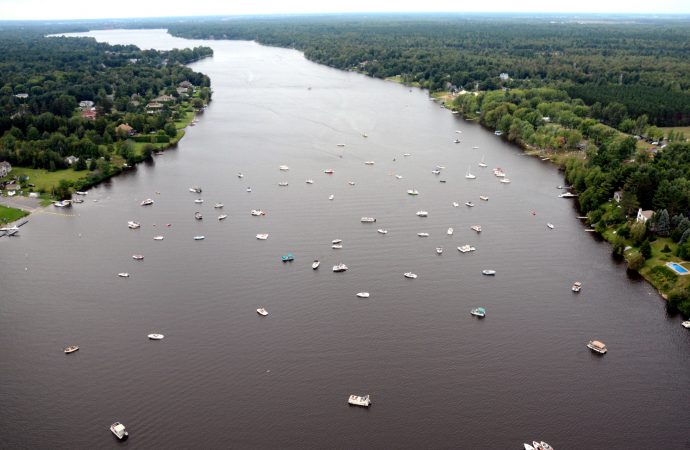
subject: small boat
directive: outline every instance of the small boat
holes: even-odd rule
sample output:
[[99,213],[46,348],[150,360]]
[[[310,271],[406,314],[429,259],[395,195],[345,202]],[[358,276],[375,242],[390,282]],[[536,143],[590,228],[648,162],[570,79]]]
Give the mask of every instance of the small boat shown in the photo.
[[496,271],[491,269],[484,269],[483,271],[482,269],[482,274],[488,276],[494,276],[496,273]]
[[406,157],[408,157],[412,155],[409,153],[404,153],[403,156]]
[[312,184],[315,182],[311,179],[308,179],[304,182],[307,184]]
[[502,136],[503,133],[501,132],[503,131],[497,130],[493,133],[497,136]]
[[477,177],[471,173],[468,166],[468,169],[465,176],[466,179],[474,179]]
[[512,181],[508,178],[503,178],[499,181],[502,183],[507,184],[511,182]]
[[362,217],[361,220],[362,223],[372,223],[376,222],[376,219],[372,217]]
[[484,308],[482,307],[478,307],[471,310],[471,315],[481,318],[484,318],[486,314],[486,312]]
[[384,229],[378,229],[377,232],[381,234],[387,234],[388,232],[388,230]]
[[479,149],[479,147],[477,146],[472,146],[472,149]]
[[334,195],[332,194],[330,195],[329,195],[328,199],[331,200],[333,200],[334,199]]
[[199,198],[197,199],[196,200],[195,198],[194,203],[198,204],[202,204],[204,201],[203,199]]
[[[484,157],[483,155],[481,160],[478,164],[478,166],[482,168],[486,168],[487,167],[487,163],[486,165],[484,161]],[[475,148],[474,146],[473,148]]]
[[140,228],[140,224],[138,222],[132,221],[128,221],[128,227],[131,229],[136,229]]
[[333,174],[334,172],[334,170],[332,169],[328,169],[324,170],[324,173],[327,174]]
[[164,238],[164,236],[160,235],[158,236],[154,236],[154,240],[162,241]]
[[454,231],[455,230],[451,227],[449,227],[447,231],[448,236],[449,235],[453,235]]
[[350,186],[354,186],[355,184],[355,182],[353,181],[348,181],[348,183]]
[[408,196],[409,195],[411,195],[415,196],[419,194],[419,192],[415,189],[411,189],[407,191]]
[[146,206],[151,205],[155,202],[153,200],[149,198],[150,199],[146,199],[141,202],[141,206]]
[[445,166],[437,165],[436,168],[437,169],[439,170],[447,168]]
[[535,450],[553,450],[553,447],[551,446],[547,443],[543,441],[542,441],[538,443],[534,440],[532,444],[534,449]]
[[397,174],[395,175],[396,179],[401,179],[404,177],[401,175]]
[[286,182],[279,182],[278,185],[279,186],[283,187],[288,186],[288,182],[284,181]]
[[312,267],[313,270],[319,269],[318,268],[320,264],[320,261],[318,260],[314,260],[311,267]]
[[535,450],[533,446],[527,443],[522,444],[524,445],[524,450]]
[[263,316],[267,316],[268,314],[267,310],[264,308],[258,308],[256,311],[259,315]]
[[69,354],[75,352],[79,350],[79,346],[74,345],[66,347],[63,349],[64,353]]
[[448,181],[444,179],[442,179],[438,181],[440,181],[440,183],[445,183]]
[[332,247],[332,249],[342,249],[343,247],[343,245],[341,244],[333,244]]
[[289,169],[290,168],[286,165],[280,165],[279,168],[279,170],[284,171],[288,171]]
[[436,253],[438,254],[442,254],[443,252],[443,248],[441,247],[437,247],[436,249]]
[[434,169],[433,171],[432,169],[432,173],[436,175],[438,175],[442,172],[438,169]]
[[365,161],[364,164],[367,165],[374,165],[375,163],[375,161],[371,161],[372,160],[368,161]]
[[[72,200],[72,204],[73,203],[79,204],[84,203],[84,200],[80,198],[76,198]],[[8,196],[11,196],[10,193],[15,191],[8,191]]]
[[154,333],[150,333],[152,334],[148,334],[147,337],[152,340],[160,340],[164,339],[164,335],[162,334]]
[[452,142],[457,143],[455,144],[462,142],[457,138]]
[[414,273],[410,272],[406,272],[405,274],[404,272],[404,277],[407,278],[412,279],[416,279],[417,277],[418,276]]
[[262,216],[266,214],[266,213],[261,210],[251,210],[251,215],[254,216]]
[[487,196],[481,195],[479,196],[480,200],[484,201],[488,201],[489,199],[489,197]]
[[220,209],[224,207],[224,204],[222,203],[216,203],[213,208]]
[[368,137],[367,133],[363,133],[362,136],[362,137],[367,138]]
[[500,167],[498,167],[494,169],[493,172],[495,176],[500,178],[505,176],[506,175]]
[[473,202],[469,201],[464,203],[466,204],[465,205],[469,207],[473,207],[475,206]]
[[246,190],[246,192],[250,193],[251,191],[252,193],[252,189],[251,187],[247,187]]
[[125,440],[128,436],[128,431],[126,431],[126,429],[124,425],[119,422],[114,422],[110,427],[110,431],[120,440]]
[[582,283],[578,281],[574,282],[571,288],[572,291],[575,292],[580,292],[580,291],[582,287]]
[[470,244],[465,244],[465,245],[457,247],[458,251],[462,252],[460,253],[465,253],[475,251],[476,249],[476,248],[469,245]]
[[123,272],[119,273],[118,272],[118,277],[127,278],[130,276],[129,273]]
[[452,202],[453,207],[459,207],[459,203],[457,202]]
[[78,195],[82,196],[86,196],[88,193],[84,191],[75,191],[75,194]]
[[335,144],[339,147],[345,147],[345,144],[343,143],[342,143]]
[[197,235],[199,236],[194,236],[193,239],[196,240],[204,240],[205,238],[205,236],[203,235]]
[[566,193],[559,194],[558,197],[561,198],[573,198],[579,196],[576,194],[574,194],[570,192],[564,192]]
[[218,220],[223,220],[227,218],[229,216],[226,214],[222,214],[218,216]]
[[600,354],[604,354],[608,351],[604,343],[600,341],[596,340],[591,340],[587,345],[587,347],[591,349],[591,350]]
[[189,188],[189,191],[195,193],[201,193],[202,191],[201,187],[197,186],[192,186],[194,187]]
[[474,225],[469,228],[479,233],[482,231],[481,225]]
[[268,238],[269,234],[267,233],[260,233],[262,234],[257,234],[256,237],[259,240],[266,240]]
[[134,254],[136,255],[132,255],[132,258],[135,260],[143,260],[144,258],[144,256],[139,254]]
[[428,212],[426,211],[421,210],[416,213],[416,215],[420,217],[428,217]]
[[195,212],[194,216],[196,220],[201,220],[203,219],[203,215],[199,212]]
[[429,233],[425,232],[420,232],[416,234],[420,237],[429,237]]
[[547,222],[546,226],[550,229],[554,229],[555,227],[552,223],[548,222]]
[[245,177],[244,176],[242,172],[238,172],[237,177],[241,179],[241,178]]
[[348,268],[345,264],[341,263],[337,264],[338,265],[333,266],[333,272],[343,272],[347,270]]
[[366,407],[369,407],[371,404],[370,396],[368,395],[361,396],[355,395],[354,394],[349,396],[348,403],[350,405]]
[[690,329],[690,320],[686,320],[688,321],[684,321],[680,324],[685,328]]
[[360,292],[356,294],[357,297],[362,298],[369,298],[370,296],[369,292]]
[[281,256],[281,258],[282,262],[286,262],[293,261],[294,259],[294,257],[292,253],[289,253],[286,255]]
[[334,239],[333,241],[332,239],[332,244],[341,244],[343,242],[342,239]]

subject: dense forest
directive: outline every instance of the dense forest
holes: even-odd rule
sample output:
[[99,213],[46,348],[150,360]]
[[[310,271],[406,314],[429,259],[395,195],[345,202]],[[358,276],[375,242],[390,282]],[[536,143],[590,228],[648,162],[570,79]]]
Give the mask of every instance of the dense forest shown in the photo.
[[[646,115],[650,124],[665,126],[690,124],[690,23],[678,19],[652,21],[639,18],[615,20],[532,17],[494,17],[442,15],[351,15],[347,16],[277,17],[196,21],[192,20],[167,24],[169,32],[177,36],[199,39],[248,39],[265,44],[299,49],[311,60],[341,69],[357,70],[375,77],[400,77],[403,81],[436,91],[455,87],[470,90],[490,90],[502,88],[554,87],[566,91],[572,98],[581,98],[587,105],[616,103],[622,106],[621,120]],[[508,79],[499,79],[501,73],[508,74]]]
[[[68,167],[67,155],[78,158],[78,169],[86,169],[86,160],[108,159],[116,153],[129,163],[138,157],[131,144],[123,145],[135,134],[159,133],[156,142],[162,142],[178,135],[175,126],[177,105],[186,97],[200,109],[210,98],[210,78],[183,65],[213,54],[208,47],[161,52],[150,50],[143,51],[134,46],[112,46],[87,38],[44,37],[48,29],[43,27],[20,28],[16,27],[0,28],[0,52],[4,56],[0,61],[0,161],[5,160],[16,166],[54,170]],[[146,106],[162,95],[169,95],[154,113]],[[123,133],[122,123],[132,127]],[[189,83],[189,88],[179,88],[183,82]],[[97,166],[94,162],[91,168],[95,170]]]

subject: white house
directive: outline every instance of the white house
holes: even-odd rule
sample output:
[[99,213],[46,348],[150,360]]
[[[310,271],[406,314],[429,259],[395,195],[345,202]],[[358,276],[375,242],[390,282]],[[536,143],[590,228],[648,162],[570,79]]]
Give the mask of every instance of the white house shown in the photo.
[[615,191],[613,195],[613,199],[616,203],[620,203],[622,199],[623,195],[623,193],[620,189],[619,191]]
[[654,213],[654,211],[650,210],[642,210],[640,207],[638,210],[636,221],[641,223],[645,223],[650,219],[651,219]]
[[72,155],[68,156],[69,157],[64,158],[65,163],[69,164],[67,165],[72,165],[79,161],[79,158]]
[[1,163],[0,161],[0,177],[4,177],[6,176],[11,172],[12,168],[10,163],[6,161],[2,161]]

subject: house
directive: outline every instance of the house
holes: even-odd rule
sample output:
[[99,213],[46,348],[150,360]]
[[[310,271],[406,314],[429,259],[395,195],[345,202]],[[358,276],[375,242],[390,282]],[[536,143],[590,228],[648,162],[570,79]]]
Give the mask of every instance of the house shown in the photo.
[[188,89],[193,87],[193,84],[187,80],[180,82],[178,86],[181,88],[188,88]]
[[115,129],[117,135],[122,137],[131,136],[134,134],[134,129],[130,126],[128,124],[124,123],[117,126]]
[[651,219],[654,214],[654,211],[650,210],[642,210],[641,207],[638,211],[636,221],[641,223],[645,223],[650,219]]
[[156,102],[151,102],[146,105],[146,109],[149,114],[152,114],[158,112],[164,108],[164,104]]
[[180,95],[182,97],[188,97],[188,88],[182,87],[178,87],[176,90],[179,96]]
[[15,94],[14,96],[19,99],[27,99],[29,95],[28,93],[17,93],[19,94]]
[[620,203],[622,199],[623,193],[623,192],[619,190],[614,192],[613,199],[616,203]]
[[163,103],[175,101],[175,99],[173,96],[167,95],[162,95],[158,97],[157,97],[152,100],[152,102]]
[[69,156],[64,158],[65,163],[69,165],[72,165],[78,161],[79,161],[79,158],[72,155]]
[[83,118],[91,120],[95,120],[97,116],[97,112],[96,112],[95,108],[91,108],[91,109],[84,111],[83,110],[81,114],[82,118]]
[[94,106],[94,102],[89,100],[79,101],[79,108],[83,111],[91,110]]
[[6,161],[2,161],[1,163],[0,161],[0,177],[4,177],[8,175],[12,170],[12,167],[10,163]]
[[509,74],[507,73],[502,73],[499,75],[499,79],[503,82],[505,82],[509,80],[510,78]]

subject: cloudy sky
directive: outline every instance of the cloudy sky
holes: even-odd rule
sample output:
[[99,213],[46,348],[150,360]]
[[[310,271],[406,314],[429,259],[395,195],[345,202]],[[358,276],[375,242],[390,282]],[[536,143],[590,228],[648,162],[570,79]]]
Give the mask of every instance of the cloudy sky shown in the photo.
[[216,15],[285,14],[361,12],[513,12],[578,13],[633,13],[656,14],[690,14],[690,0],[660,0],[649,2],[622,0],[581,0],[569,2],[554,0],[494,0],[487,2],[478,1],[446,0],[404,1],[398,0],[198,0],[194,1],[176,0],[122,0],[114,1],[92,0],[0,0],[0,20],[43,20],[158,17]]

